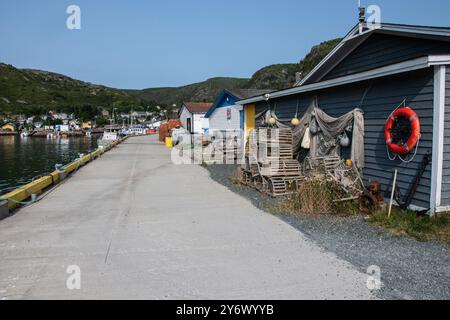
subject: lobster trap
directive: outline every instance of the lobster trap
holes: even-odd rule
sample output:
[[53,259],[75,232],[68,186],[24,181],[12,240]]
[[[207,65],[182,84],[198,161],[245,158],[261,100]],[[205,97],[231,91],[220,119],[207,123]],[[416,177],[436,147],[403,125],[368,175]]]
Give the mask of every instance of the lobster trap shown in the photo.
[[249,142],[246,147],[245,158],[245,162],[242,166],[241,171],[243,183],[253,187],[260,191],[274,197],[287,195],[297,191],[300,183],[303,179],[302,169],[300,164],[293,156],[293,135],[291,129],[267,128],[259,128],[250,131],[249,138]]

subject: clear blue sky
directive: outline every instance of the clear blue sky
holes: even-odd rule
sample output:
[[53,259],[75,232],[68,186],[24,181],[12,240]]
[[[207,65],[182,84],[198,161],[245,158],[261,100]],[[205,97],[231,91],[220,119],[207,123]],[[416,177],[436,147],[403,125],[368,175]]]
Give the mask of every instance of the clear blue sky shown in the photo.
[[[200,81],[217,76],[249,77],[258,69],[269,64],[297,62],[308,52],[311,46],[320,42],[345,35],[357,21],[357,0],[225,0],[70,0],[0,0],[0,61],[22,68],[35,68],[62,73],[81,80],[121,88],[142,88],[162,86],[177,86]],[[450,26],[450,0],[382,0],[370,1],[362,0],[364,5],[377,4],[382,8],[382,22]],[[66,27],[66,8],[72,4],[80,5],[82,13],[82,30],[69,31]]]

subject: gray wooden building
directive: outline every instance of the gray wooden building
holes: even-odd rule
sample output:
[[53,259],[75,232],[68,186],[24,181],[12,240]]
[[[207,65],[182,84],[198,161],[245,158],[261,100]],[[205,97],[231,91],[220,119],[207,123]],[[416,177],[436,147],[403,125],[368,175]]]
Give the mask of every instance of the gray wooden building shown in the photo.
[[[336,48],[317,65],[310,73],[291,88],[271,93],[267,102],[267,96],[258,96],[239,101],[249,115],[262,112],[271,106],[276,109],[276,115],[283,121],[289,122],[294,116],[297,110],[300,116],[305,112],[313,97],[317,98],[319,107],[331,116],[338,117],[356,108],[364,110],[365,130],[365,166],[363,171],[365,182],[376,180],[381,182],[385,195],[389,194],[393,178],[394,169],[398,169],[398,185],[401,192],[406,193],[412,184],[424,156],[429,152],[432,158],[431,163],[427,166],[413,199],[410,207],[421,209],[429,209],[433,212],[450,210],[450,28],[445,28],[388,24],[383,24],[374,29],[365,26],[361,32],[359,25],[354,27]],[[413,161],[406,163],[399,160],[392,161],[388,159],[384,134],[384,130],[387,119],[391,113],[405,98],[407,105],[417,112],[421,123],[421,137],[416,155]]]

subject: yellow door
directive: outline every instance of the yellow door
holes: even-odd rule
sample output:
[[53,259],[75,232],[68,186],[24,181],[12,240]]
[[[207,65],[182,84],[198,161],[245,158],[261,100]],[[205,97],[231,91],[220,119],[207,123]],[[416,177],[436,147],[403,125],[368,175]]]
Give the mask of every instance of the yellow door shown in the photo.
[[244,106],[245,114],[245,134],[244,138],[245,144],[245,149],[244,149],[247,154],[248,150],[247,148],[248,144],[249,136],[250,130],[251,130],[255,128],[255,105],[251,104],[253,105],[246,105]]
[[243,108],[245,108],[245,136],[247,139],[250,130],[254,129],[255,127],[255,105],[251,104],[253,105],[247,105]]

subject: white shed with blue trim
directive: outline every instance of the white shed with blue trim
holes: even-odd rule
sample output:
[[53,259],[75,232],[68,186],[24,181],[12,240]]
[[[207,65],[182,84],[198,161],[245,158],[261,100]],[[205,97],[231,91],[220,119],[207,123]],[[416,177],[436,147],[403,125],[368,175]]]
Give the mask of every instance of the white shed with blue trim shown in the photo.
[[269,92],[273,90],[238,89],[240,90],[223,90],[217,98],[212,106],[204,117],[209,119],[209,132],[212,134],[217,131],[237,131],[244,130],[245,118],[242,105],[237,104],[236,101],[244,99]]

